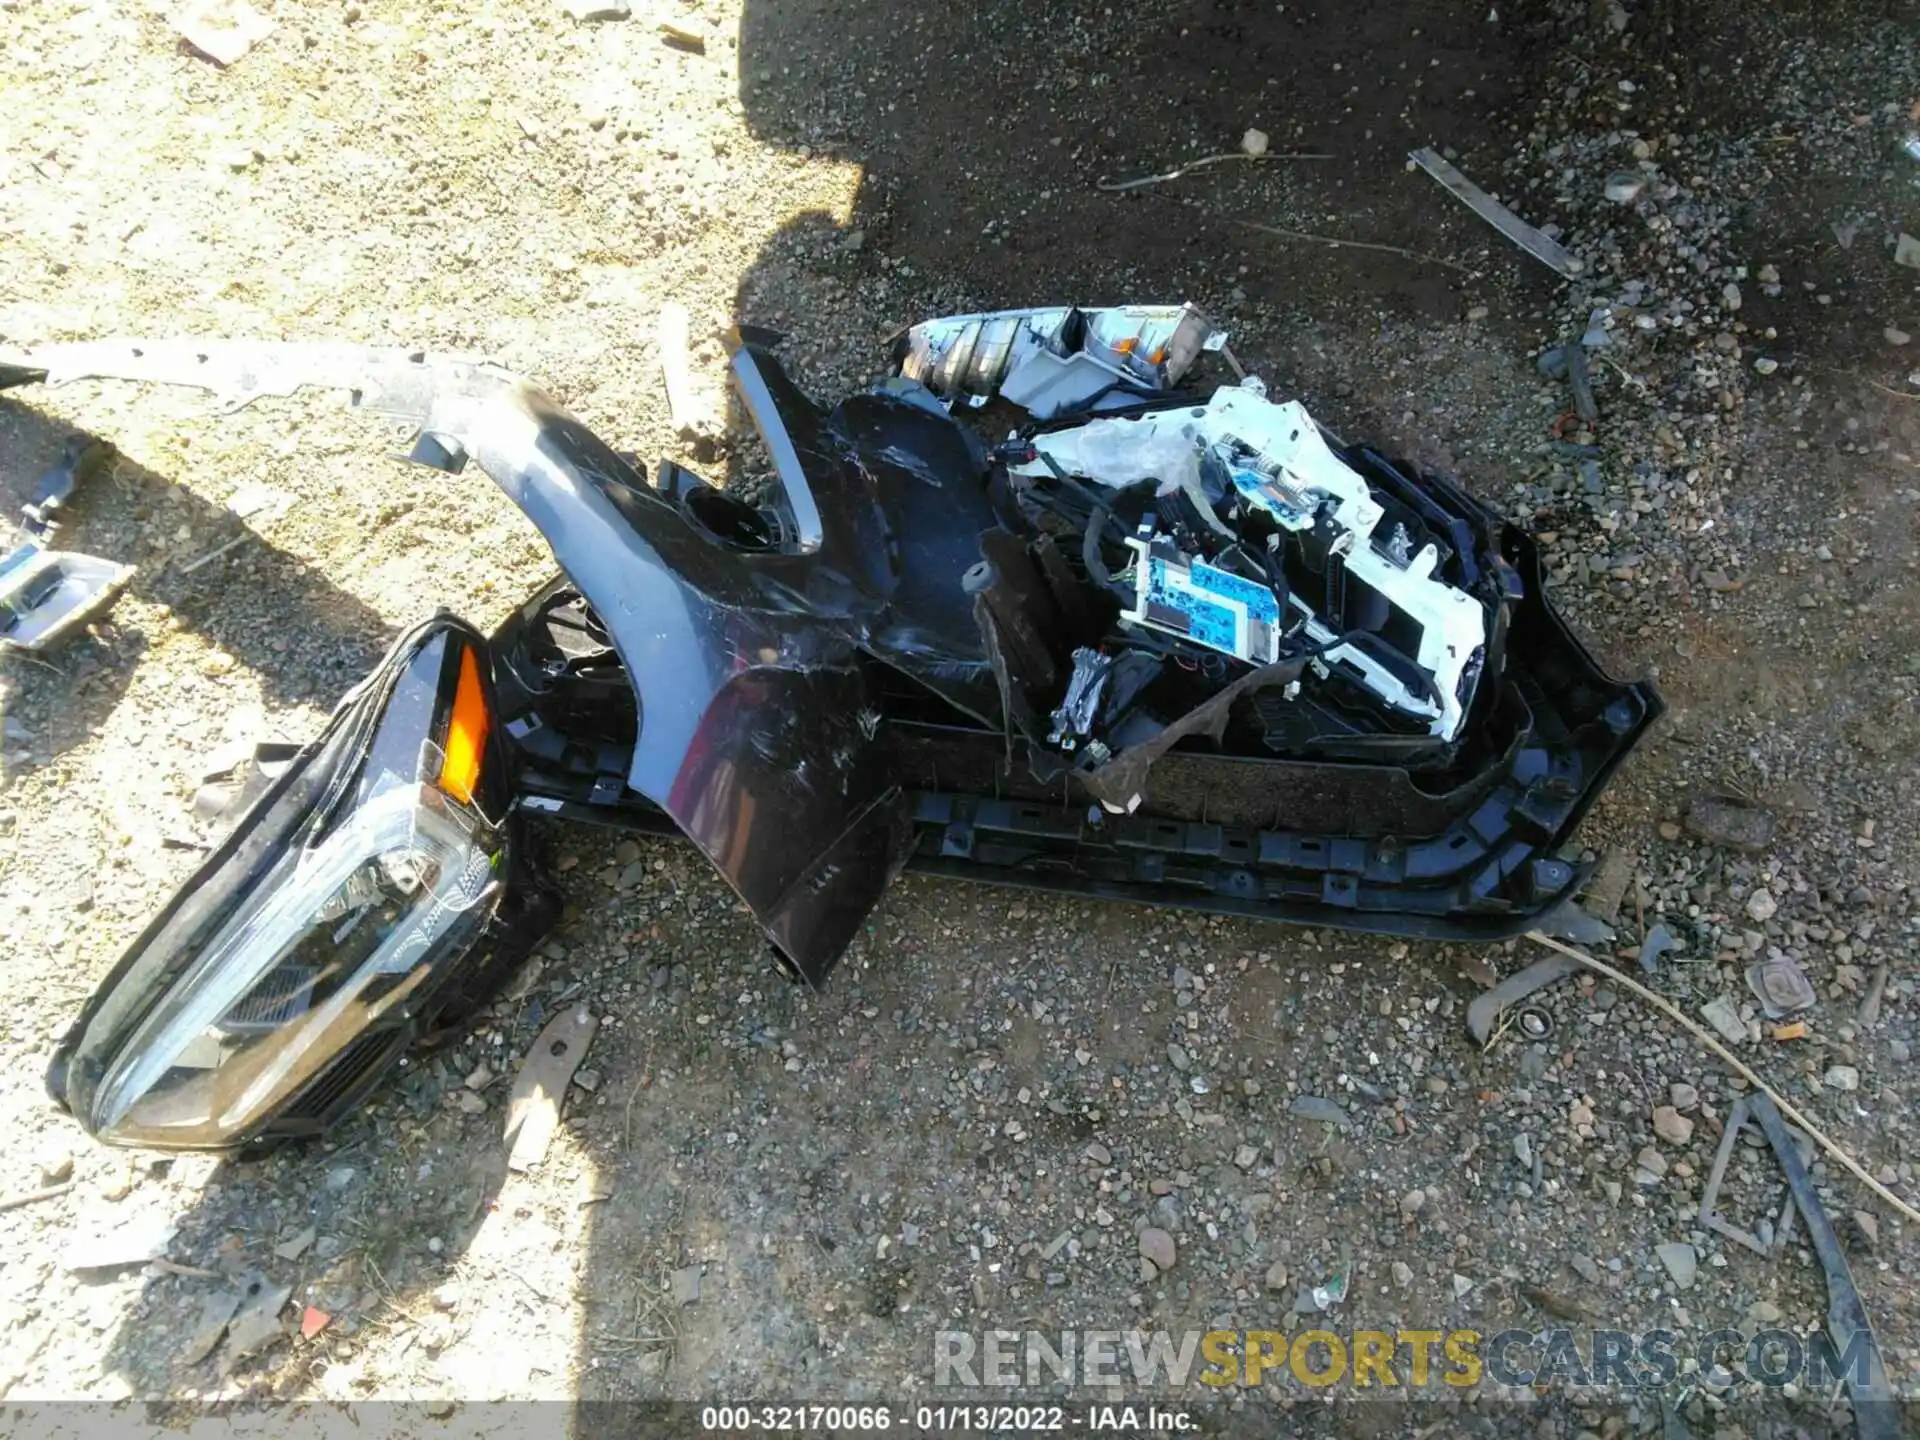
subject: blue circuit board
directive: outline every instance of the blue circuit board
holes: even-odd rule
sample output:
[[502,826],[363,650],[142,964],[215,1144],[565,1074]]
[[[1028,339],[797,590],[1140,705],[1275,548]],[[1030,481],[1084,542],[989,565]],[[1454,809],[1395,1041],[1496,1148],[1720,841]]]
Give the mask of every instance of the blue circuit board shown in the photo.
[[1278,599],[1268,587],[1200,561],[1187,563],[1151,555],[1146,562],[1146,582],[1142,608],[1160,607],[1180,614],[1187,622],[1186,636],[1199,644],[1244,659],[1267,659],[1265,638],[1279,622]]

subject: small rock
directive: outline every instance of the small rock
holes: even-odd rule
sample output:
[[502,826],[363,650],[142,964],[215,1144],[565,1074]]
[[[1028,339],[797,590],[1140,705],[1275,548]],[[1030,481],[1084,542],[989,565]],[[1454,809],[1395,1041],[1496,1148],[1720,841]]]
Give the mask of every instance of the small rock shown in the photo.
[[1084,1151],[1085,1156],[1096,1164],[1103,1167],[1111,1165],[1113,1161],[1113,1155],[1109,1148],[1099,1142],[1095,1141],[1090,1143]]
[[1729,311],[1737,312],[1742,306],[1743,298],[1739,286],[1729,281],[1723,288],[1722,293],[1723,306]]
[[1410,1218],[1416,1214],[1425,1206],[1428,1197],[1423,1189],[1414,1189],[1407,1192],[1400,1200],[1400,1210],[1403,1218]]
[[1661,1139],[1676,1145],[1683,1145],[1690,1141],[1693,1130],[1693,1122],[1684,1116],[1674,1106],[1659,1106],[1652,1111],[1652,1121],[1655,1132]]
[[172,20],[175,30],[192,47],[224,68],[233,65],[274,30],[274,23],[242,0],[195,0],[174,12]]
[[1259,1151],[1253,1146],[1249,1144],[1243,1144],[1237,1147],[1234,1157],[1234,1165],[1243,1171],[1250,1171],[1258,1161]]
[[670,1278],[670,1289],[674,1301],[683,1306],[695,1304],[700,1300],[702,1289],[702,1268],[695,1265],[680,1268],[673,1271]]
[[1656,1247],[1656,1255],[1671,1276],[1677,1288],[1683,1290],[1691,1288],[1697,1275],[1697,1253],[1692,1245],[1684,1242],[1667,1242]]
[[1569,1257],[1569,1265],[1585,1281],[1590,1284],[1599,1284],[1601,1279],[1599,1267],[1591,1258],[1583,1254],[1575,1253]]
[[1404,1261],[1397,1260],[1392,1263],[1391,1272],[1396,1286],[1403,1290],[1409,1288],[1413,1282],[1414,1275],[1410,1266]]
[[1461,1299],[1474,1289],[1476,1282],[1462,1274],[1454,1273],[1451,1278],[1452,1289],[1456,1299]]
[[1181,1046],[1175,1043],[1169,1043],[1166,1050],[1169,1063],[1177,1071],[1184,1072],[1189,1069],[1191,1062],[1187,1051]]
[[1512,1144],[1515,1157],[1523,1169],[1531,1171],[1533,1164],[1533,1150],[1530,1136],[1523,1132],[1514,1137]]
[[1834,1065],[1827,1070],[1823,1078],[1825,1084],[1830,1088],[1846,1092],[1853,1092],[1859,1088],[1860,1076],[1857,1068],[1845,1065]]
[[1142,1258],[1152,1262],[1160,1272],[1170,1271],[1177,1262],[1177,1251],[1174,1239],[1167,1231],[1154,1227],[1148,1227],[1140,1232],[1138,1239],[1139,1252]]
[[568,15],[575,20],[583,23],[624,20],[630,17],[631,11],[625,0],[565,0],[563,7]]
[[1630,204],[1639,198],[1646,185],[1645,177],[1633,172],[1623,171],[1610,174],[1604,182],[1604,194],[1606,199],[1617,204]]
[[1243,153],[1256,158],[1263,156],[1268,152],[1270,141],[1267,133],[1256,128],[1250,128],[1244,133],[1241,143]]
[[1779,1324],[1784,1318],[1784,1313],[1779,1307],[1765,1300],[1759,1300],[1749,1306],[1746,1313],[1748,1320],[1756,1326],[1765,1327]]
[[63,1144],[54,1144],[42,1150],[37,1163],[41,1186],[52,1186],[65,1183],[70,1180],[74,1172],[74,1158],[70,1149]]
[[1642,1148],[1636,1157],[1637,1177],[1644,1184],[1658,1182],[1666,1173],[1667,1163],[1664,1157],[1656,1147],[1649,1145]]
[[1694,1086],[1681,1082],[1670,1084],[1670,1102],[1677,1111],[1688,1112],[1696,1108],[1699,1103],[1699,1093]]
[[1296,1098],[1289,1106],[1291,1113],[1302,1118],[1336,1126],[1349,1130],[1354,1122],[1335,1102],[1321,1097],[1302,1096]]
[[1266,1270],[1264,1285],[1269,1291],[1282,1292],[1288,1287],[1289,1275],[1285,1262],[1276,1261]]
[[1779,362],[1771,357],[1762,356],[1755,359],[1753,366],[1756,373],[1763,376],[1773,375],[1779,368]]
[[1920,240],[1910,234],[1903,232],[1898,235],[1893,258],[1896,264],[1920,270]]
[[1701,1008],[1700,1013],[1729,1044],[1742,1044],[1748,1040],[1748,1031],[1730,997],[1722,995]]
[[1856,1209],[1851,1212],[1853,1221],[1869,1248],[1877,1247],[1879,1238],[1877,1217],[1871,1212],[1860,1209]]
[[1909,333],[1896,327],[1888,326],[1883,332],[1885,338],[1889,344],[1898,347],[1904,347],[1910,343],[1911,337]]
[[317,1229],[310,1225],[273,1247],[277,1258],[288,1261],[296,1260],[312,1246],[317,1236]]
[[1763,923],[1772,918],[1778,911],[1778,903],[1767,888],[1759,887],[1749,896],[1745,906],[1746,913],[1756,922]]

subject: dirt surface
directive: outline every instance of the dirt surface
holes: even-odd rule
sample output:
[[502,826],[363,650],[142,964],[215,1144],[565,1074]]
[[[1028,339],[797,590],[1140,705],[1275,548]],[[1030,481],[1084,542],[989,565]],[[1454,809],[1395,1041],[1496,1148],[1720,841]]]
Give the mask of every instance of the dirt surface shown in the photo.
[[[882,373],[886,332],[932,312],[1061,300],[1195,299],[1233,329],[1239,359],[1335,428],[1445,468],[1546,537],[1559,601],[1616,672],[1657,674],[1673,712],[1582,832],[1627,865],[1620,956],[1660,922],[1680,941],[1652,983],[1689,1011],[1726,994],[1757,1020],[1744,968],[1777,951],[1804,966],[1818,993],[1806,1038],[1740,1048],[1890,1187],[1919,1199],[1915,875],[1920,273],[1893,263],[1896,235],[1920,230],[1920,18],[1911,4],[1199,3],[1095,7],[726,0],[580,24],[556,4],[262,4],[274,31],[226,70],[184,47],[159,6],[0,0],[0,338],[16,342],[142,333],[345,339],[484,351],[547,386],[612,443],[742,480],[744,446],[694,453],[669,426],[652,337],[663,301],[688,305],[717,414],[721,326],[736,318],[783,328],[795,373],[826,398]],[[903,881],[821,995],[780,982],[733,897],[688,848],[555,831],[568,917],[480,1034],[411,1066],[327,1141],[245,1165],[103,1150],[49,1108],[38,1083],[51,1047],[90,988],[200,855],[210,832],[188,807],[206,757],[229,740],[305,736],[397,630],[441,605],[494,624],[551,566],[537,534],[483,481],[392,464],[376,426],[310,395],[214,419],[194,394],[91,384],[0,397],[0,485],[8,514],[76,427],[113,440],[118,467],[76,506],[62,543],[141,567],[112,618],[43,663],[8,661],[0,828],[1,1196],[66,1187],[0,1214],[0,1398],[529,1398],[910,1398],[929,1393],[936,1330],[1303,1328],[1296,1298],[1352,1260],[1334,1328],[1603,1326],[1632,1331],[1817,1326],[1826,1297],[1803,1242],[1764,1262],[1698,1225],[1697,1198],[1736,1087],[1694,1041],[1628,996],[1582,981],[1543,995],[1551,1033],[1475,1049],[1462,1018],[1480,985],[1535,958],[1524,945],[1470,952]],[[1816,1169],[1899,1386],[1920,1385],[1920,1236],[1830,1163]],[[557,1141],[537,1172],[506,1178],[500,1116],[513,1068],[546,1017],[581,1002],[604,1020]],[[1280,1383],[1206,1399],[1210,1412],[1265,1425],[1402,1434],[1428,1422]],[[1404,163],[1430,143],[1588,265],[1564,283]],[[1547,1421],[1488,1392],[1452,1423],[1535,1433],[1658,1429],[1658,1402],[1613,1391]],[[1779,821],[1761,854],[1716,849],[1680,824],[1689,795],[1741,793]],[[1247,127],[1331,159],[1224,165],[1121,196],[1095,186],[1238,146]],[[73,1271],[78,1243],[171,1227],[163,1266]],[[1594,426],[1535,357],[1593,325]],[[1738,1411],[1746,1434],[1826,1424],[1826,1397],[1797,1394]],[[1779,1200],[1769,1162],[1741,1158],[1725,1206],[1750,1225]],[[1705,1433],[1728,1398],[1717,1375],[1681,1374],[1669,1398]],[[220,1315],[254,1281],[270,1303],[252,1354]],[[1149,1226],[1178,1247],[1165,1274],[1142,1267]],[[1695,1247],[1684,1289],[1655,1248]],[[1340,1124],[1296,1112],[1300,1098],[1334,1102]]]

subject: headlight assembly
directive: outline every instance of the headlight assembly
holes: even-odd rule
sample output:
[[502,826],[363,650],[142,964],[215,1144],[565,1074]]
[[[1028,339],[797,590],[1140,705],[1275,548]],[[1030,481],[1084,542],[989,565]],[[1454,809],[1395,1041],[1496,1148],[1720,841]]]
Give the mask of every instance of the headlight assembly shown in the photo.
[[444,618],[403,636],[380,669],[343,702],[326,731],[249,811],[228,841],[131,949],[61,1048],[50,1085],[90,1131],[113,1142],[170,1148],[226,1149],[266,1135],[317,1129],[403,1050],[446,979],[481,938],[503,897],[509,862],[502,770],[481,638]]

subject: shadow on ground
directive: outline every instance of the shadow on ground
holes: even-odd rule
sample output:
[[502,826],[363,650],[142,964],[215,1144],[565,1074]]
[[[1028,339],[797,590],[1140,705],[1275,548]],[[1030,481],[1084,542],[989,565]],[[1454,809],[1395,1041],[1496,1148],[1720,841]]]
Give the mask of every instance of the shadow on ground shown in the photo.
[[[275,702],[329,705],[371,662],[392,632],[378,614],[307,564],[272,545],[234,514],[120,454],[109,468],[90,477],[64,506],[54,546],[138,566],[126,597],[85,633],[41,656],[7,656],[13,688],[9,704],[8,768],[47,762],[88,737],[116,708],[152,639],[140,627],[157,622],[191,630],[255,675]],[[0,396],[0,514],[11,523],[74,429],[19,399]],[[193,535],[192,553],[179,553],[179,534]]]

